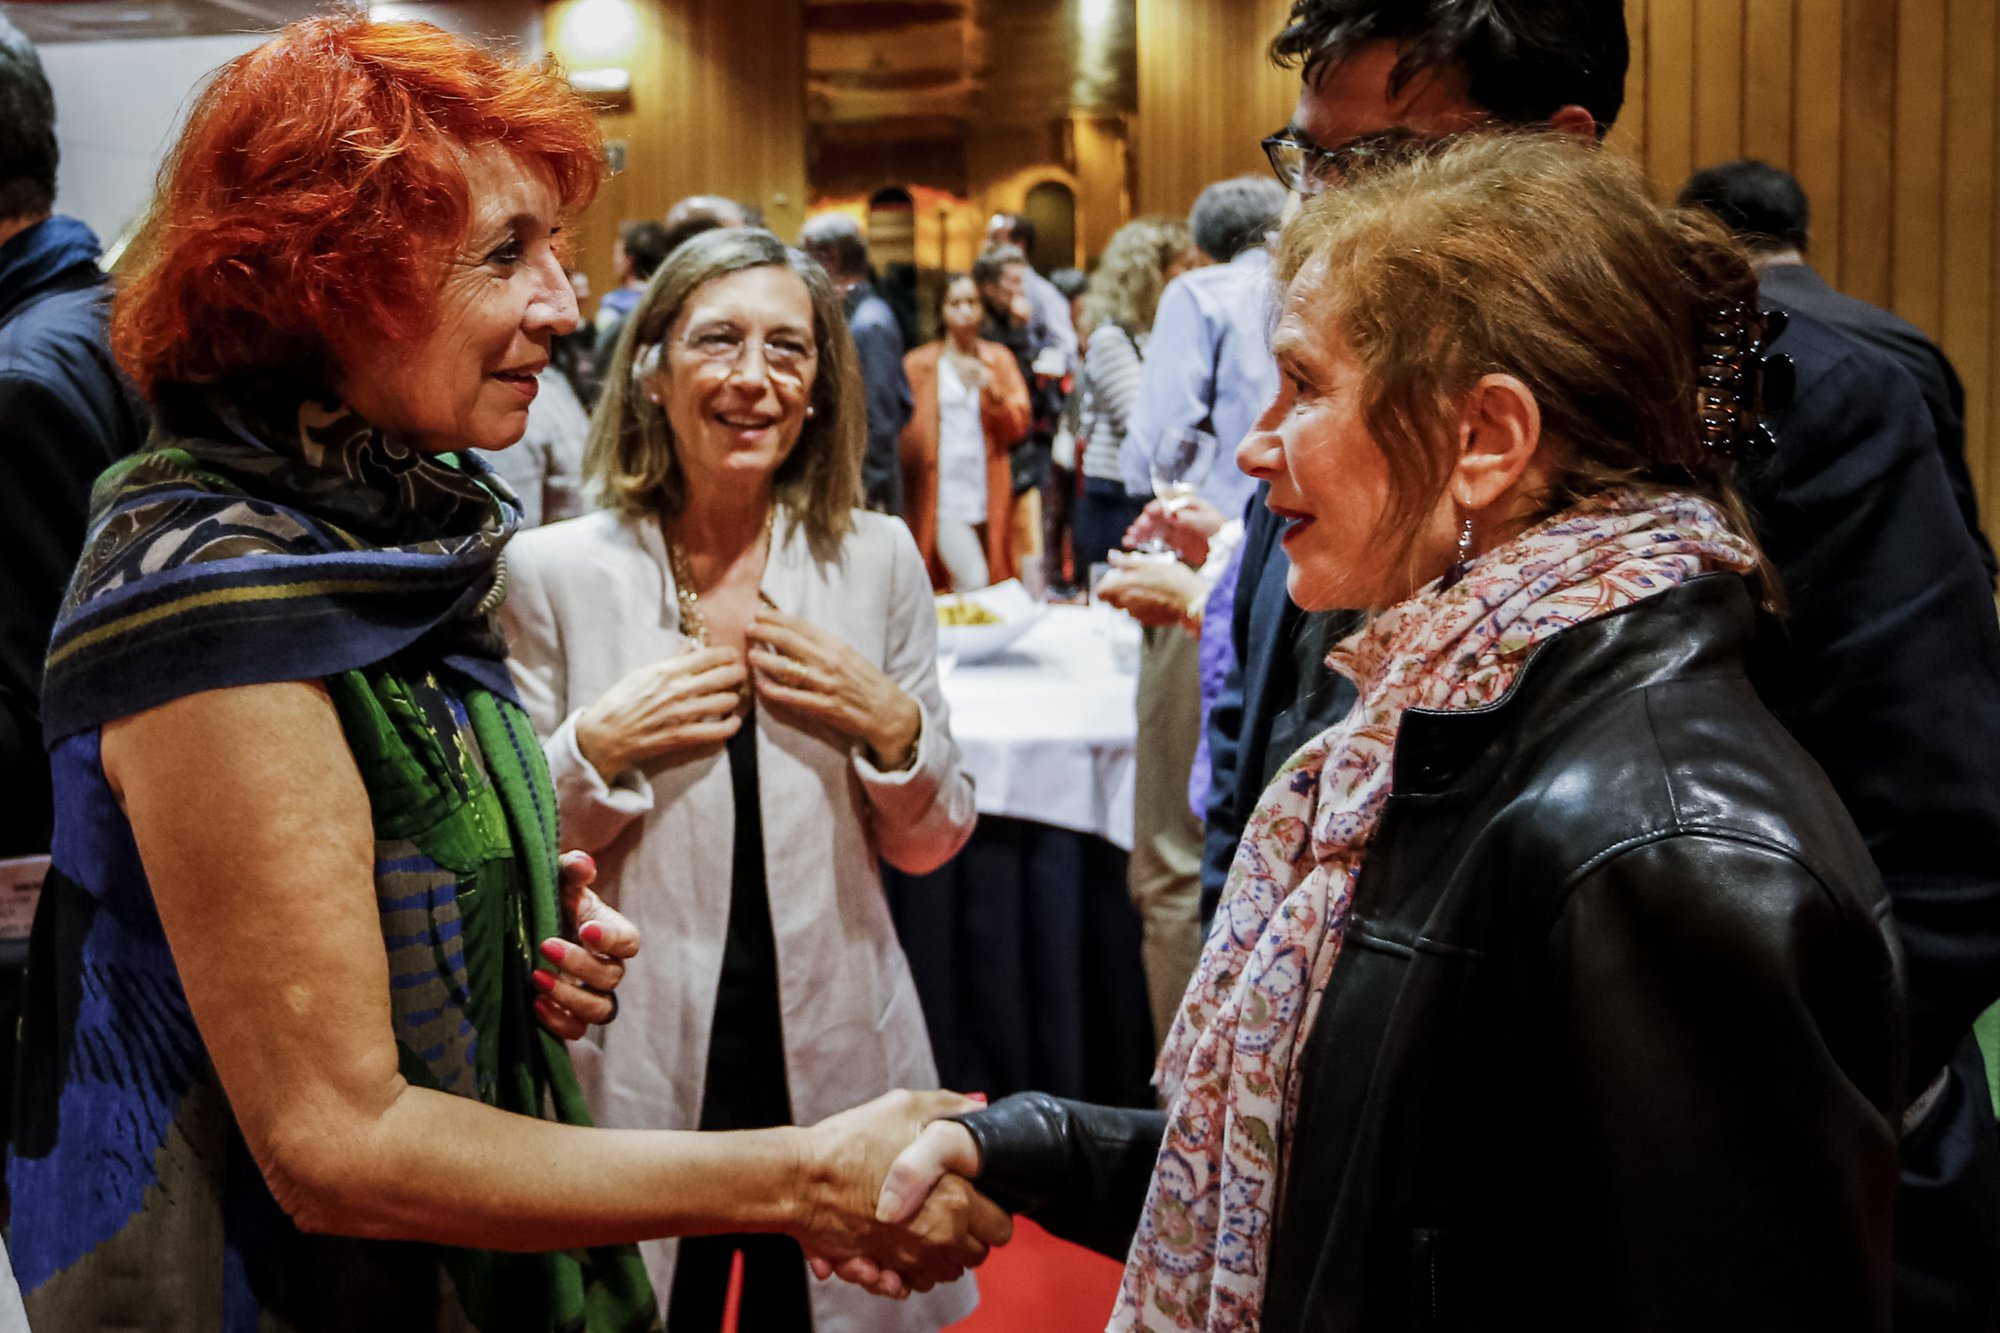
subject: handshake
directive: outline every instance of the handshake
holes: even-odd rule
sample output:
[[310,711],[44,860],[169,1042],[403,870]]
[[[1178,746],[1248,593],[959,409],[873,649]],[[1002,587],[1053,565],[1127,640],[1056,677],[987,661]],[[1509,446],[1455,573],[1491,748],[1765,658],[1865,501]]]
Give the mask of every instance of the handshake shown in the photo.
[[969,1130],[945,1117],[979,1109],[982,1102],[955,1093],[898,1091],[827,1119],[806,1130],[803,1201],[794,1233],[819,1279],[837,1276],[882,1296],[900,1298],[952,1279],[983,1262],[991,1247],[1006,1244],[1013,1230],[1009,1215],[968,1183],[980,1170],[977,1150]]

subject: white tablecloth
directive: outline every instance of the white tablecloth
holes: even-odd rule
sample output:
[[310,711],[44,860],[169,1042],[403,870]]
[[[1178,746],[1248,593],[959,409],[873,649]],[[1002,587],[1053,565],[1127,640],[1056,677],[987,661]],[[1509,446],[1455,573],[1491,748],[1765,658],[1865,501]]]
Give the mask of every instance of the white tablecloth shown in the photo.
[[1134,785],[1135,675],[1114,666],[1109,646],[1084,607],[1054,606],[1037,626],[993,660],[955,665],[942,684],[951,709],[951,726],[975,783],[977,808],[983,813],[1034,821],[1102,837],[1128,852],[1132,844]]

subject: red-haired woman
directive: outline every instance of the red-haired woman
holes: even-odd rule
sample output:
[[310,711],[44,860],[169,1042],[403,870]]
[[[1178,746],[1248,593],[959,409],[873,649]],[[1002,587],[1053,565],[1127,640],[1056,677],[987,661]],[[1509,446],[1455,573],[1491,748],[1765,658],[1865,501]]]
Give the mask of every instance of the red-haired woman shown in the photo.
[[1006,1230],[989,1204],[965,1195],[913,1234],[876,1225],[872,1187],[924,1111],[959,1105],[949,1094],[883,1100],[816,1127],[713,1136],[588,1129],[562,1038],[616,1015],[611,995],[637,934],[577,884],[559,891],[554,801],[535,737],[512,694],[494,614],[506,588],[500,555],[519,510],[476,453],[518,440],[553,338],[577,321],[555,236],[599,184],[593,116],[548,68],[518,69],[434,28],[342,18],[303,21],[226,68],[201,97],[171,162],[113,326],[117,353],[158,414],[150,448],[106,475],[49,658],[46,716],[58,812],[51,871],[37,922],[24,1043],[23,1109],[12,1154],[13,1260],[41,1327],[629,1329],[655,1325],[655,1303],[629,1241],[690,1231],[786,1231],[822,1257],[906,1251],[929,1282],[954,1273]]

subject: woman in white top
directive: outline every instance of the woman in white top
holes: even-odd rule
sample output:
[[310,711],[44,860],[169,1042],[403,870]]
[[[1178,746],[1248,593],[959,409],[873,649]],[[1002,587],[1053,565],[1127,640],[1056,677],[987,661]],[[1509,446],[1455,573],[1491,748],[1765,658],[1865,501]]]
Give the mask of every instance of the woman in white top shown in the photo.
[[1082,303],[1082,330],[1086,339],[1082,387],[1082,486],[1075,519],[1076,562],[1081,571],[1105,559],[1108,551],[1120,548],[1125,530],[1138,518],[1149,497],[1128,495],[1119,465],[1119,454],[1139,387],[1145,346],[1163,290],[1176,275],[1201,261],[1184,220],[1150,215],[1134,220],[1115,232],[1088,284]]
[[977,336],[984,311],[972,276],[958,273],[947,278],[940,313],[945,336],[910,352],[904,362],[914,410],[901,438],[905,515],[938,589],[969,590],[1015,575],[1009,522],[988,519],[1011,514],[1013,499],[1008,450],[1026,433],[1030,423],[1029,392],[1009,349]]
[[[934,607],[922,560],[900,521],[857,510],[864,410],[855,354],[832,289],[819,265],[762,230],[707,232],[677,249],[646,288],[607,376],[586,463],[609,509],[525,534],[508,551],[512,585],[504,608],[520,696],[544,739],[566,841],[598,857],[600,890],[638,925],[648,943],[620,989],[623,1021],[606,1029],[592,1099],[600,1124],[630,1128],[728,1129],[814,1121],[894,1087],[935,1087],[936,1071],[912,980],[880,888],[878,857],[913,873],[935,868],[962,847],[974,824],[973,798],[936,680]],[[963,1279],[899,1305],[838,1284],[812,1285],[796,1243],[732,1235],[642,1247],[673,1331],[718,1328],[733,1256],[744,1256],[742,1325],[779,1333],[930,1333],[965,1316],[977,1297]]]

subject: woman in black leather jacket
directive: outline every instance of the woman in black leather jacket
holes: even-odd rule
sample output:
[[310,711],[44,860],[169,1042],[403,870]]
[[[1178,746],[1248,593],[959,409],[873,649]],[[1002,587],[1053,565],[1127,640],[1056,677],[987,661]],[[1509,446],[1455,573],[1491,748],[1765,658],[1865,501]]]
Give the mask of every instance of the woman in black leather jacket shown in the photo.
[[1090,1107],[1030,1093],[929,1129],[892,1172],[883,1209],[914,1206],[944,1167],[1068,1236],[1129,1259],[1110,1329],[1862,1330],[1887,1328],[1903,1001],[1900,958],[1868,853],[1820,772],[1757,701],[1742,668],[1758,603],[1776,597],[1728,479],[1734,457],[1753,444],[1762,324],[1747,262],[1711,223],[1657,207],[1634,172],[1606,154],[1533,135],[1478,136],[1313,200],[1281,239],[1280,396],[1237,455],[1271,490],[1300,606],[1375,608],[1331,663],[1357,683],[1354,711],[1283,767],[1245,833],[1214,930],[1158,1066],[1165,1113]]

